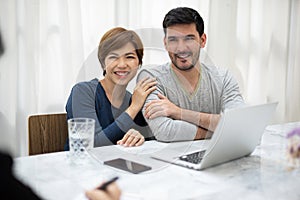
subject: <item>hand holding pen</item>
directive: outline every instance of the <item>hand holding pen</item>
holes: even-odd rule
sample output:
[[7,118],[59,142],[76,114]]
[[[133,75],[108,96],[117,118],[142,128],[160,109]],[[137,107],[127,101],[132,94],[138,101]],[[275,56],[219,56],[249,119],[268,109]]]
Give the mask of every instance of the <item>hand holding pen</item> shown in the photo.
[[97,189],[104,190],[106,190],[107,186],[111,184],[117,180],[118,178],[119,177],[115,177],[113,178],[99,186]]
[[91,200],[103,200],[101,199],[110,200],[119,200],[121,195],[121,191],[115,182],[118,178],[119,177],[116,177],[104,183],[98,187],[92,190],[86,192],[86,196]]

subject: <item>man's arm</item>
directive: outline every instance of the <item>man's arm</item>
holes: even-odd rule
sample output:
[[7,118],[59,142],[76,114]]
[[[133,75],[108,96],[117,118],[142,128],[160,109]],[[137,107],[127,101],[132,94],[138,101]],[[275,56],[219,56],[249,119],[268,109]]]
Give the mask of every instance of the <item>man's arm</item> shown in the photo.
[[239,85],[237,81],[231,73],[227,70],[225,70],[223,77],[222,83],[223,85],[222,100],[222,110],[235,108],[237,107],[241,107],[246,105],[240,91]]
[[193,110],[180,109],[181,111],[181,119],[188,122],[192,123],[209,131],[214,132],[218,124],[220,117],[220,115],[218,114],[212,114],[201,112],[191,111]]
[[[197,125],[190,123],[186,121],[173,119],[171,117],[163,116],[153,118],[149,118],[145,117],[146,120],[153,134],[157,140],[168,142],[177,141],[186,141],[203,138],[204,130],[199,131]],[[145,105],[150,102],[154,100],[159,100],[157,93],[164,94],[163,86],[158,83],[157,85],[157,89],[148,96],[145,104],[143,108],[143,112],[144,116],[145,116]],[[142,69],[137,78],[137,82],[144,77],[156,77],[148,71]]]
[[[220,114],[213,114],[201,112],[197,112],[192,110],[188,110],[178,107],[171,102],[164,96],[158,92],[158,99],[150,102],[151,103],[146,104],[145,109],[145,117],[151,119],[160,116],[164,116],[179,120],[183,120],[213,132],[217,126],[220,118]],[[228,70],[220,70],[218,75],[219,79],[219,87],[223,89],[220,97],[221,105],[221,110],[230,109],[232,108],[244,106],[245,104],[239,89],[239,87],[237,82],[232,75]]]
[[161,116],[169,117],[175,120],[182,120],[196,125],[196,126],[200,127],[205,130],[208,130],[212,132],[214,131],[219,121],[220,115],[218,114],[212,114],[201,112],[194,111],[180,108],[171,102],[164,96],[162,94],[158,93],[157,95],[159,99],[154,100],[150,102],[145,105],[145,117],[151,119]]
[[194,139],[196,140],[203,139],[208,139],[212,137],[213,132],[202,128],[200,127],[199,126],[196,134],[196,135]]

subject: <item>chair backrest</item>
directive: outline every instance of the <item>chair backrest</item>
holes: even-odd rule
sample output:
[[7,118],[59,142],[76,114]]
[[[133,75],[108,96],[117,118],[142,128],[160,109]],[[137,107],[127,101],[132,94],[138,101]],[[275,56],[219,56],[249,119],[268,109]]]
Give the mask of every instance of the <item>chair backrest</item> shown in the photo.
[[64,150],[64,145],[68,136],[67,122],[66,113],[59,113],[57,114],[49,114],[35,115],[29,116],[28,121],[29,143],[29,155],[33,155],[38,154],[56,152]]

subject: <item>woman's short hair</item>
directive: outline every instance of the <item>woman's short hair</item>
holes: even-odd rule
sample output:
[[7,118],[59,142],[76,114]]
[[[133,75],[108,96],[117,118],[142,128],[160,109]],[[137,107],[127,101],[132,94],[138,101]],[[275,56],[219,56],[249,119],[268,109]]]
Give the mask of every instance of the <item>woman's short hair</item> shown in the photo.
[[139,65],[142,65],[143,53],[143,46],[142,42],[140,38],[134,31],[125,29],[125,28],[120,27],[116,27],[116,28],[111,29],[104,34],[100,41],[98,48],[98,58],[101,65],[104,71],[103,75],[105,75],[105,59],[109,53],[113,51],[121,48],[130,42],[135,48],[139,61]]

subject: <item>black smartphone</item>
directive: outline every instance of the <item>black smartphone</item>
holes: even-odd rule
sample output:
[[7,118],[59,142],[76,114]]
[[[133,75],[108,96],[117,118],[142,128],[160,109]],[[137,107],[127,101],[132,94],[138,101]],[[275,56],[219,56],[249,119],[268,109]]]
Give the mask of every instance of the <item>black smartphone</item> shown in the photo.
[[107,161],[104,162],[105,165],[108,165],[122,170],[130,172],[134,174],[136,174],[146,171],[153,169],[149,166],[148,166],[135,162],[129,160],[121,159],[123,158],[118,158],[116,159],[115,159]]

